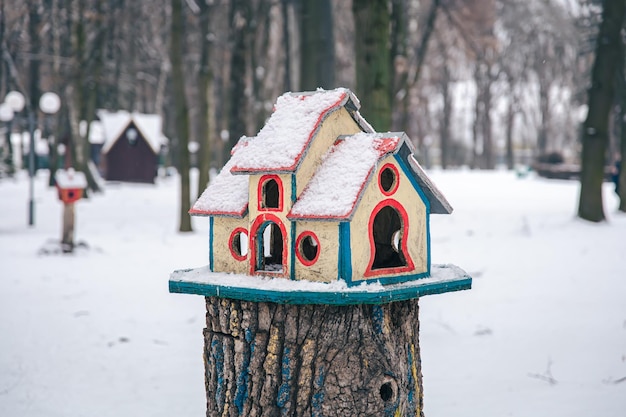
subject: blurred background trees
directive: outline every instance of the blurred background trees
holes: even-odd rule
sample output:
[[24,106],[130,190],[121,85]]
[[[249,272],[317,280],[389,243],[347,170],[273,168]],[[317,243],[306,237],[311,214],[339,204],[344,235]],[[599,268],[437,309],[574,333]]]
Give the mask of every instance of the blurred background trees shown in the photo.
[[[361,100],[363,114],[376,130],[404,130],[414,142],[422,165],[490,169],[503,165],[511,169],[556,155],[567,163],[580,163],[581,125],[587,115],[587,98],[602,7],[598,0],[173,0],[0,0],[0,97],[18,88],[35,104],[43,91],[56,91],[64,103],[57,116],[57,138],[69,145],[78,168],[87,160],[89,144],[78,129],[80,120],[93,120],[96,109],[125,110],[160,114],[165,122],[165,133],[171,140],[168,164],[182,168],[192,148],[191,164],[201,169],[197,195],[209,180],[209,168],[219,169],[229,157],[230,149],[242,135],[255,135],[270,113],[276,97],[284,92],[343,86],[352,89]],[[612,101],[605,164],[610,166],[619,153],[622,128],[621,106],[626,89],[620,87]],[[178,123],[181,103],[188,103],[188,133]],[[179,6],[181,33],[175,35],[172,21]],[[624,69],[622,61],[615,75],[622,86]]]

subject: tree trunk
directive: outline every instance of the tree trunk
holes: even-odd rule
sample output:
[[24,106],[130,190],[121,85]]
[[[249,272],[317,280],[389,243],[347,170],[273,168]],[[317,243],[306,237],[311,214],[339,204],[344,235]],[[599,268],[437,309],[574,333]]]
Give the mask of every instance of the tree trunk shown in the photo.
[[544,80],[546,76],[540,77],[539,82],[539,95],[541,120],[538,130],[537,140],[538,156],[544,156],[548,150],[548,131],[550,123],[550,113],[549,90],[548,80]]
[[355,20],[355,38],[356,66],[357,70],[356,77],[356,93],[363,104],[362,113],[376,131],[388,131],[391,126],[391,62],[389,46],[390,26],[390,15],[387,0],[353,0],[353,12]]
[[228,116],[229,146],[224,148],[224,156],[227,161],[230,156],[230,151],[236,144],[242,136],[246,134],[246,98],[245,94],[246,82],[246,76],[248,49],[249,44],[246,39],[250,23],[251,13],[251,6],[247,0],[233,0],[230,7],[231,37],[232,52],[231,59],[230,75],[229,79],[230,85],[228,96]]
[[417,299],[378,306],[374,305],[331,306],[323,305],[290,305],[260,302],[252,302],[206,297],[207,327],[204,331],[204,353],[207,402],[207,416],[388,416],[423,416],[422,376],[418,338],[419,328]]
[[300,25],[301,31],[301,48],[302,52],[300,66],[300,90],[305,91],[313,91],[319,87],[329,89],[335,87],[335,55],[333,29],[333,20],[332,5],[330,0],[302,0],[301,5]]
[[185,88],[182,57],[183,40],[183,25],[182,0],[171,0],[172,11],[170,49],[170,59],[172,66],[172,84],[175,108],[175,123],[179,154],[179,172],[181,182],[179,232],[186,232],[192,231],[191,219],[188,212],[191,206],[190,189],[190,160],[188,147],[189,135],[189,121],[187,101],[185,95]]
[[621,94],[620,117],[621,128],[620,132],[619,165],[620,169],[617,173],[617,184],[616,191],[619,198],[619,205],[618,210],[626,213],[626,168],[623,163],[626,159],[626,78],[624,75],[624,51],[622,48],[621,68],[619,69],[620,77],[622,83]]
[[28,30],[31,56],[29,63],[29,97],[26,99],[30,101],[30,107],[36,112],[39,107],[39,99],[41,94],[40,89],[40,67],[41,41],[41,31],[42,21],[39,1],[31,1],[28,4],[28,13],[29,19]]
[[199,177],[197,195],[200,196],[209,183],[209,175],[211,159],[211,130],[209,108],[209,104],[211,97],[211,85],[213,76],[210,64],[210,51],[211,45],[208,39],[210,32],[210,9],[207,2],[201,1],[199,4],[200,10],[201,56],[198,80],[199,95],[198,96],[198,105],[200,117],[198,161]]
[[602,21],[597,39],[595,60],[592,71],[592,81],[588,101],[588,114],[583,126],[582,141],[583,145],[582,157],[581,187],[578,211],[578,216],[589,221],[599,222],[605,219],[602,198],[602,185],[604,176],[605,154],[608,141],[608,123],[610,111],[613,101],[615,72],[617,68],[621,68],[618,61],[621,56],[622,44],[620,33],[624,16],[626,2],[605,0],[603,6]]
[[514,156],[513,139],[513,133],[516,113],[514,107],[513,101],[514,99],[512,95],[509,100],[506,118],[506,161],[507,169],[513,170],[515,166]]
[[[441,76],[441,84],[443,100],[442,118],[440,124],[440,141],[441,163],[441,169],[447,169],[449,164],[450,136],[450,129],[452,110],[452,98],[450,92],[450,87],[451,77],[448,68],[447,56],[444,53],[444,63]],[[445,48],[442,42],[440,44],[441,49]]]
[[408,131],[408,106],[404,108],[404,98],[409,95],[408,74],[409,67],[407,50],[408,32],[408,7],[407,0],[391,0],[391,39],[390,43],[391,53],[390,57],[391,61],[390,65],[393,70],[392,107],[392,130],[397,131]]

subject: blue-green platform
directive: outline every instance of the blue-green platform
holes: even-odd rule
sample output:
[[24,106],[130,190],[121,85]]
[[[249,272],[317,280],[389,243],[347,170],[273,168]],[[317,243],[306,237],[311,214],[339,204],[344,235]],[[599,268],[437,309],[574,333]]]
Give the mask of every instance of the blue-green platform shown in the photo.
[[173,271],[170,277],[169,284],[169,292],[211,296],[257,302],[271,302],[285,304],[315,304],[338,305],[371,304],[383,304],[417,298],[428,295],[471,289],[472,279],[465,271],[454,265],[446,264],[444,265],[433,265],[429,276],[398,284],[382,285],[377,282],[351,286],[340,280],[329,283],[323,283],[264,277],[211,272],[208,267]]

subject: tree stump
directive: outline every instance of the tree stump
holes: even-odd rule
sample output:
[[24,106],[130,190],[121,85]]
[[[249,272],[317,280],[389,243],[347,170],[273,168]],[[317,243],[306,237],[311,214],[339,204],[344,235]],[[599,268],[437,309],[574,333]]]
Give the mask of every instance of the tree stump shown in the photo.
[[375,306],[364,304],[340,306],[306,304],[299,305],[244,301],[206,296],[207,326],[204,332],[204,353],[207,402],[207,416],[423,416],[422,376],[419,343],[418,298]]

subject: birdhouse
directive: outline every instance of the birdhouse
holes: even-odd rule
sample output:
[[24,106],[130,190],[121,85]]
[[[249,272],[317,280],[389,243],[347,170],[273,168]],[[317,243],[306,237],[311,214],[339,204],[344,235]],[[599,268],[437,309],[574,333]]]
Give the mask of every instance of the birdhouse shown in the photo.
[[333,90],[283,94],[276,102],[272,115],[255,137],[242,137],[231,152],[231,158],[190,209],[192,215],[209,217],[208,266],[173,272],[169,283],[171,292],[205,295],[207,302],[207,329],[205,336],[208,414],[224,411],[225,407],[236,406],[243,415],[260,411],[255,401],[268,402],[279,412],[291,415],[402,415],[421,412],[421,362],[419,357],[417,299],[422,296],[471,288],[471,277],[455,265],[431,265],[430,214],[450,214],[453,208],[416,161],[412,143],[404,132],[376,132],[359,113],[360,103],[351,91],[341,88]]
[[57,170],[55,177],[59,199],[65,204],[71,204],[77,201],[82,197],[84,189],[87,187],[87,181],[83,172],[77,172],[72,168],[64,170]]

